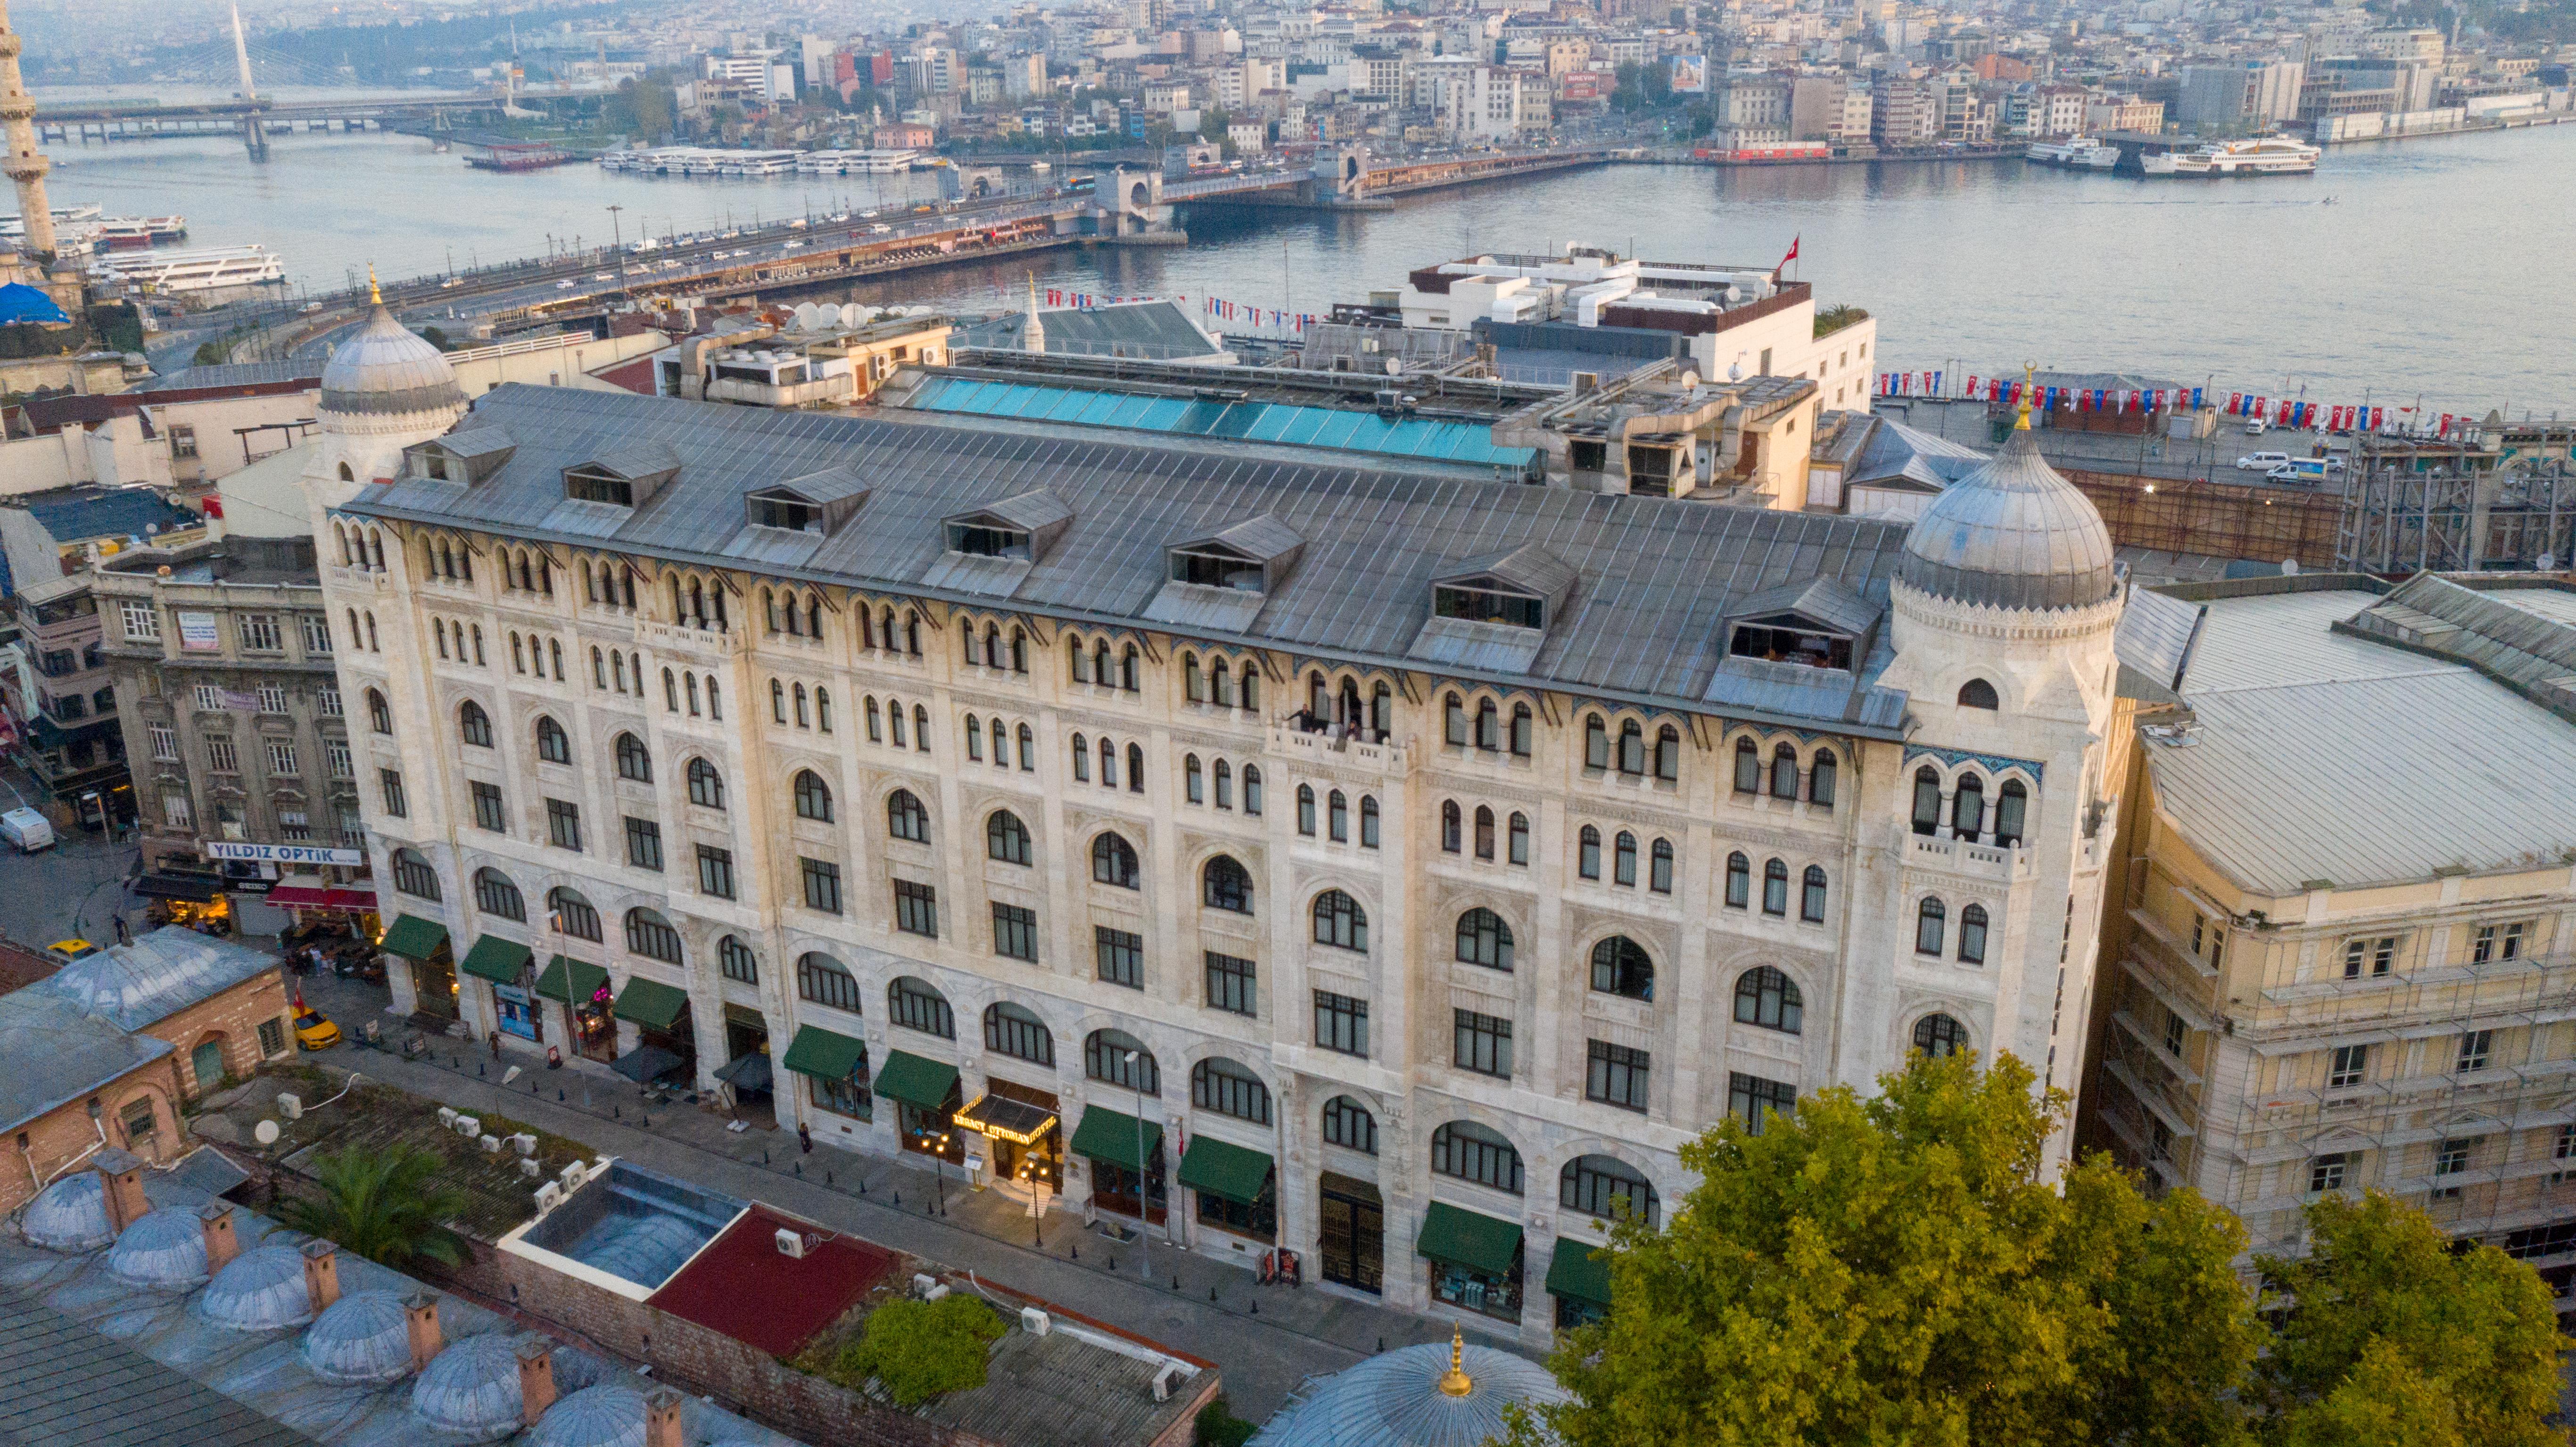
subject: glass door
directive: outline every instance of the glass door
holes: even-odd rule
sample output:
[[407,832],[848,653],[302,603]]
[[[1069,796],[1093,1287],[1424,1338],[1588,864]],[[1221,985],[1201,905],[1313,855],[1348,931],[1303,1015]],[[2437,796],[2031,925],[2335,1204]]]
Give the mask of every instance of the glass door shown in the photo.
[[1319,1247],[1323,1280],[1377,1294],[1382,1293],[1383,1243],[1383,1213],[1381,1203],[1327,1187],[1321,1195],[1321,1233]]

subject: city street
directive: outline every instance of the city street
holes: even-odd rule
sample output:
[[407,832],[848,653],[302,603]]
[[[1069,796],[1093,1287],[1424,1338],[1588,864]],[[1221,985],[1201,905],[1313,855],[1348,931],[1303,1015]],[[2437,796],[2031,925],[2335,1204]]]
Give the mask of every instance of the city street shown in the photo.
[[[121,911],[132,927],[143,925],[146,902],[126,892],[125,883],[138,854],[133,844],[111,843],[102,834],[70,827],[54,848],[30,856],[0,849],[0,936],[35,950],[64,938],[84,938],[103,944],[115,942],[111,916]],[[24,771],[0,766],[0,811],[33,803],[40,794]]]

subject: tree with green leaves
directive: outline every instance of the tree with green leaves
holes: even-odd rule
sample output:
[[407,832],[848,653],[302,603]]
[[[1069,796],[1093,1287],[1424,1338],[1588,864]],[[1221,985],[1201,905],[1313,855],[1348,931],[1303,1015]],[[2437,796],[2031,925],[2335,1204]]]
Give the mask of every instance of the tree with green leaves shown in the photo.
[[453,1266],[464,1260],[463,1241],[445,1224],[465,1212],[467,1196],[441,1181],[448,1164],[439,1156],[414,1146],[396,1145],[377,1150],[354,1147],[318,1155],[313,1174],[319,1197],[295,1197],[281,1203],[278,1218],[290,1228],[327,1239],[373,1262],[400,1269],[417,1258]]
[[987,1378],[987,1345],[1004,1334],[1004,1325],[993,1309],[975,1296],[952,1294],[935,1301],[905,1299],[886,1302],[869,1314],[859,1338],[841,1350],[834,1374],[851,1385],[873,1378],[897,1405],[909,1409],[942,1394],[981,1386]]

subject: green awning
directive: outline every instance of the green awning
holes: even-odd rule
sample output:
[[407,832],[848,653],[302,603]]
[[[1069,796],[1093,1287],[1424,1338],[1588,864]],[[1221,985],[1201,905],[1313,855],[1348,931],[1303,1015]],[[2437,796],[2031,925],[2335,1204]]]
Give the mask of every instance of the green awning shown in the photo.
[[613,1004],[613,1013],[616,1017],[656,1031],[666,1031],[672,1028],[689,1002],[688,993],[675,987],[640,977],[633,977],[617,995]]
[[1152,1160],[1162,1141],[1162,1126],[1155,1122],[1145,1122],[1142,1127],[1142,1149],[1140,1155],[1137,1118],[1094,1105],[1087,1107],[1070,1144],[1073,1153],[1140,1173],[1145,1161]]
[[1524,1232],[1519,1224],[1488,1217],[1439,1202],[1428,1205],[1415,1246],[1416,1253],[1425,1258],[1471,1269],[1492,1276],[1507,1276],[1518,1256]]
[[1178,1170],[1178,1184],[1246,1205],[1257,1205],[1274,1168],[1271,1156],[1201,1135],[1189,1143]]
[[460,965],[464,973],[499,983],[515,985],[533,959],[532,951],[523,944],[489,935],[479,938]]
[[941,1111],[957,1092],[959,1073],[956,1067],[899,1051],[890,1051],[875,1080],[875,1093],[924,1110]]
[[1592,1254],[1598,1248],[1578,1239],[1560,1237],[1556,1242],[1545,1285],[1550,1293],[1607,1308],[1610,1303],[1611,1271],[1606,1255],[1596,1259]]
[[448,941],[448,931],[444,925],[404,913],[386,930],[379,947],[383,952],[415,960],[426,960]]
[[785,1070],[827,1080],[847,1080],[864,1075],[866,1048],[862,1041],[812,1026],[800,1026],[781,1062]]
[[558,954],[552,957],[535,985],[535,994],[571,1005],[589,1003],[610,980],[605,968]]

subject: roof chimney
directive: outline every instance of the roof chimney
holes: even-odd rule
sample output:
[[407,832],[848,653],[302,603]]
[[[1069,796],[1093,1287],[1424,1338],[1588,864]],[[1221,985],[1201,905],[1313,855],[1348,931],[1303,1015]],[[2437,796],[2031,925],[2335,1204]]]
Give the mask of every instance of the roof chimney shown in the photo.
[[304,1274],[312,1309],[317,1315],[339,1300],[340,1292],[336,1269],[336,1247],[332,1242],[318,1238],[307,1242],[300,1249],[304,1262]]
[[218,1272],[239,1255],[239,1245],[233,1221],[233,1206],[220,1200],[207,1202],[199,1210],[208,1275]]
[[425,1290],[418,1290],[403,1299],[406,1318],[406,1328],[412,1368],[415,1373],[422,1371],[444,1346],[437,1296]]
[[681,1391],[663,1384],[645,1395],[644,1447],[685,1447],[682,1428],[682,1415],[686,1397]]
[[143,1191],[142,1178],[146,1163],[127,1151],[112,1146],[101,1150],[94,1158],[94,1165],[102,1180],[104,1200],[112,1227],[119,1233],[152,1209]]
[[551,1341],[540,1334],[531,1332],[521,1337],[515,1346],[523,1407],[523,1424],[534,1427],[557,1399],[557,1390],[551,1363]]

